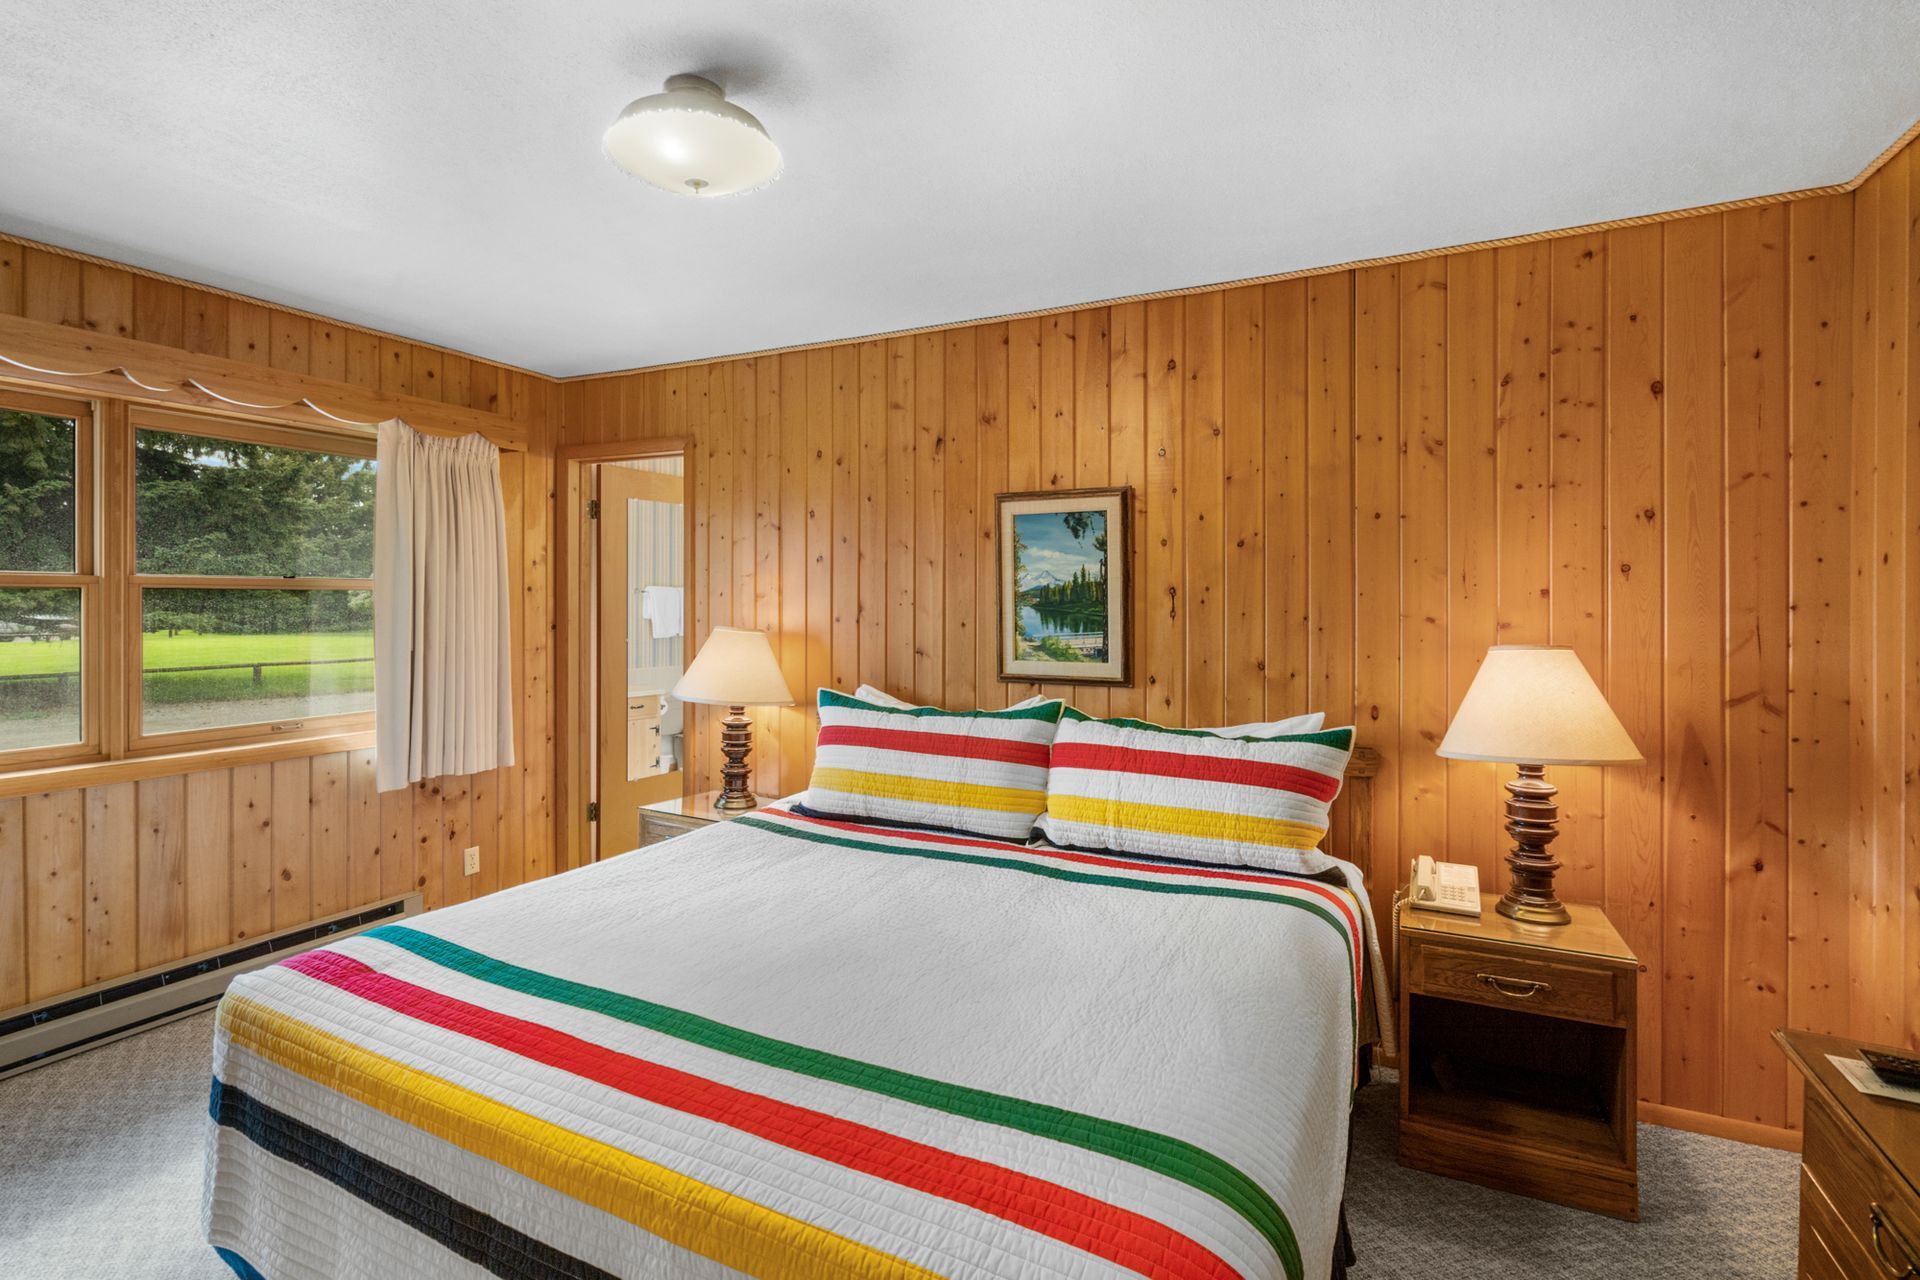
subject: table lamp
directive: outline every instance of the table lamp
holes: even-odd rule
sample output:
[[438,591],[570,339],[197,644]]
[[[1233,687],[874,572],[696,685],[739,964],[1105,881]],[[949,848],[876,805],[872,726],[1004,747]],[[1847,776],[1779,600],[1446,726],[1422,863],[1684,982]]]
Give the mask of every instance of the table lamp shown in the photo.
[[1642,763],[1642,757],[1572,648],[1561,646],[1503,645],[1490,648],[1451,722],[1436,754],[1444,758],[1516,764],[1518,776],[1507,782],[1506,829],[1515,843],[1507,858],[1511,885],[1496,907],[1500,913],[1528,924],[1567,924],[1571,917],[1554,892],[1554,877],[1561,864],[1546,851],[1557,834],[1557,788],[1544,779],[1545,765],[1602,765]]
[[672,696],[688,703],[728,706],[728,713],[721,721],[721,748],[725,761],[722,771],[723,787],[713,807],[722,810],[747,810],[757,805],[749,784],[750,770],[747,761],[752,745],[752,721],[744,714],[747,705],[784,706],[794,702],[766,633],[754,629],[714,627],[700,647],[695,658],[671,690]]

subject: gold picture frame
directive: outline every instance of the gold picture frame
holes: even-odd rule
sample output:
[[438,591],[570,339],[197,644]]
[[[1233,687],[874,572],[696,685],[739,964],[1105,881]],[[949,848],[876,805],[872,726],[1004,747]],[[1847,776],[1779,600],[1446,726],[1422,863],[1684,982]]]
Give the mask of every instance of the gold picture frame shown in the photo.
[[1128,685],[1132,680],[1130,548],[1132,503],[1130,487],[1009,493],[996,495],[999,679],[1004,682]]

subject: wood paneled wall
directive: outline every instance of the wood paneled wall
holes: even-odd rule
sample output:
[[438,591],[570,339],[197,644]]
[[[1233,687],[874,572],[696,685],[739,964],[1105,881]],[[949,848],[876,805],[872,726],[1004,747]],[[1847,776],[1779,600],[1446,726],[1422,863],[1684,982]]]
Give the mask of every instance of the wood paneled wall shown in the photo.
[[[1767,1033],[1784,1024],[1920,1044],[1920,814],[1920,442],[1917,438],[1920,168],[1910,148],[1859,192],[1256,286],[564,385],[561,440],[691,437],[696,622],[769,630],[795,692],[867,681],[930,703],[1000,705],[1033,689],[996,681],[992,499],[1002,490],[1134,485],[1136,686],[1062,692],[1087,709],[1189,724],[1225,723],[1323,708],[1385,754],[1375,793],[1376,904],[1420,851],[1477,864],[1488,887],[1502,882],[1499,769],[1439,760],[1433,751],[1488,644],[1551,641],[1576,647],[1649,760],[1644,767],[1561,771],[1563,894],[1604,905],[1643,959],[1641,1095],[1660,1104],[1776,1126],[1797,1122],[1796,1092]],[[805,786],[813,731],[804,707],[762,721],[755,758],[763,790]],[[712,784],[712,718],[701,717],[694,757]]]
[[[552,645],[549,541],[552,477],[548,403],[554,384],[535,375],[0,238],[0,312],[324,378],[387,396],[410,395],[497,412],[525,425],[535,448],[502,454],[516,631],[514,675],[518,690],[516,766],[376,797],[368,752],[330,754],[0,799],[0,1009],[419,888],[431,908],[554,870]],[[478,844],[481,872],[464,876],[463,850]]]

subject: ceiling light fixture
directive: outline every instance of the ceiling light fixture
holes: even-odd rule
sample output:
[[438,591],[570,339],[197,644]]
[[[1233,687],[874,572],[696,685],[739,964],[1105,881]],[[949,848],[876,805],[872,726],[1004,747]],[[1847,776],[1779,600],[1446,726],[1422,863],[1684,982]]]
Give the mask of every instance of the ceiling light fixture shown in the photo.
[[609,158],[626,171],[666,191],[691,196],[722,196],[764,186],[779,176],[783,162],[780,152],[755,116],[725,99],[720,86],[698,75],[682,74],[667,78],[664,92],[638,99],[627,106],[603,136],[603,147]]

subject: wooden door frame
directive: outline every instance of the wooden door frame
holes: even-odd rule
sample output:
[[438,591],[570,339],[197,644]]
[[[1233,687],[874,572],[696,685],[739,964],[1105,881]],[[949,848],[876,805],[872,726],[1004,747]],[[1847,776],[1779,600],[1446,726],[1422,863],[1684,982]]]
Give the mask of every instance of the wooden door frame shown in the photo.
[[[554,620],[559,689],[556,701],[554,786],[558,827],[558,870],[572,869],[593,861],[594,835],[586,817],[591,792],[590,773],[594,757],[593,676],[595,641],[590,605],[597,594],[593,574],[592,536],[585,503],[591,494],[590,469],[600,464],[679,455],[688,498],[685,581],[694,582],[694,443],[691,437],[680,436],[588,444],[563,445],[556,449],[556,528],[560,533],[555,549],[558,608]],[[686,593],[685,652],[690,663],[697,643],[697,602],[691,589]]]

